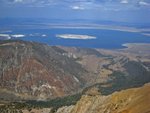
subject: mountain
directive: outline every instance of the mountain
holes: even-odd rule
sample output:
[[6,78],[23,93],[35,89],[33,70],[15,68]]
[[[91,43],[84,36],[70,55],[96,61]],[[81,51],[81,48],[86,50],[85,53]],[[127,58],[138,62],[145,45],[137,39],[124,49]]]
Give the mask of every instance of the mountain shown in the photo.
[[[150,111],[150,90],[150,84],[147,84],[139,88],[133,88],[125,90],[118,92],[116,92],[110,95],[106,96],[104,96],[99,93],[100,94],[93,93],[94,91],[95,93],[96,89],[89,95],[90,94],[84,94],[80,100],[79,100],[75,106],[64,107],[59,109],[58,110],[56,113],[149,113]],[[94,88],[92,89],[94,90]]]
[[[111,94],[106,96],[101,94],[96,87],[94,87],[90,88],[87,92],[85,92],[77,102],[76,104],[72,105],[63,106],[56,109],[54,105],[54,107],[42,107],[44,103],[37,107],[37,106],[22,102],[20,103],[4,103],[0,105],[0,112],[5,113],[9,112],[21,113],[149,113],[150,111],[150,87],[150,83],[148,83],[140,87],[136,88],[132,88],[124,90],[117,92],[115,92]],[[63,101],[61,101],[59,99],[58,103]],[[57,105],[57,103],[52,103],[55,105]],[[52,101],[55,102],[57,101]]]
[[149,60],[150,53],[149,44],[127,44],[128,48],[112,50],[95,49],[85,48],[75,48],[77,47],[71,48],[61,47],[61,48],[77,57],[77,62],[80,64],[89,72],[93,74],[92,79],[93,77],[93,84],[100,89],[102,94],[107,95],[117,91],[134,87],[139,87],[146,83],[150,82],[150,58]]
[[[112,113],[134,113],[137,109],[137,113],[143,111],[142,113],[148,113],[149,102],[146,101],[149,100],[150,64],[150,44],[124,44],[128,48],[110,50],[102,49],[86,48],[72,47],[54,46],[50,46],[43,44],[32,42],[21,41],[13,40],[8,40],[6,41],[0,41],[0,108],[0,112],[4,112],[8,111],[15,112],[31,112],[35,112],[68,113],[103,113],[107,112]],[[142,86],[147,83],[149,85]]]
[[86,77],[88,74],[86,70],[79,64],[74,61],[75,60],[66,56],[67,52],[57,47],[53,46],[52,47],[45,45],[36,43],[20,41],[1,41],[0,44],[0,83],[1,94],[4,95],[8,95],[6,96],[2,96],[3,99],[11,100],[12,99],[16,99],[13,97],[18,96],[15,98],[30,99],[43,99],[50,98],[59,97],[74,93],[78,91],[80,89],[85,85],[87,81],[87,77]]

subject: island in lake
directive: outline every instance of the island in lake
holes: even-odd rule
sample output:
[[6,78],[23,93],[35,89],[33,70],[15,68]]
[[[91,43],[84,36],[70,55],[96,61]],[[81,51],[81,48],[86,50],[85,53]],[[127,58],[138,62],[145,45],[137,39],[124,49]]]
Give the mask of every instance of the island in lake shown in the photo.
[[56,35],[56,37],[67,39],[96,39],[96,37],[94,36],[84,35],[70,34],[58,34],[60,35]]

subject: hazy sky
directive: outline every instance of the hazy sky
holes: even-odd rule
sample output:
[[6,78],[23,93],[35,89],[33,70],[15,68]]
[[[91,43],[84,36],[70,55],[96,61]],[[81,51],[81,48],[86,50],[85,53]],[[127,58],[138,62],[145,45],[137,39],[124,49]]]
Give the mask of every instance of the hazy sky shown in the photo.
[[104,20],[118,21],[127,22],[138,22],[145,23],[149,22],[150,24],[150,0],[0,0],[0,18],[10,17],[14,17],[39,18],[60,19],[85,19]]

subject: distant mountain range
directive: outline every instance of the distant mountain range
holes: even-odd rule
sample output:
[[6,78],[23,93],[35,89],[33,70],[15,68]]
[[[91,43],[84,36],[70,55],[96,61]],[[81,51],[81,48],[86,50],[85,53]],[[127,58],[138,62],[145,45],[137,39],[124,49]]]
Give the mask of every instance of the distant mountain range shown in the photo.
[[139,23],[134,22],[136,23],[132,22],[133,23],[127,22],[111,21],[107,20],[101,21],[103,20],[86,19],[56,19],[40,18],[35,18],[37,19],[31,18],[11,18],[13,17],[9,18],[8,17],[6,18],[0,18],[0,25],[3,26],[7,27],[8,26],[15,25],[19,25],[34,24],[34,25],[37,24],[37,25],[40,24],[40,25],[45,24],[43,25],[48,24],[91,24],[106,25],[121,26],[129,27],[144,28],[148,28],[150,27],[150,23],[147,23],[141,22],[142,23],[138,22]]

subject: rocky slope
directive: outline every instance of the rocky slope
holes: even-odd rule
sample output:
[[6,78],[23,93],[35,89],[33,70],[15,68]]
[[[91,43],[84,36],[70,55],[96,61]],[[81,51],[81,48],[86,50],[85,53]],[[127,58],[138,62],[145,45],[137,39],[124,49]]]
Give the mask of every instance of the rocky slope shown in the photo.
[[[130,45],[130,49],[116,50],[108,50],[96,49],[68,47],[50,46],[42,44],[30,42],[10,40],[8,41],[0,41],[0,90],[0,95],[2,100],[33,99],[42,99],[60,97],[76,93],[80,91],[86,87],[92,86],[96,84],[103,94],[107,95],[119,90],[142,86],[144,84],[150,82],[150,60],[148,50],[149,45],[144,45],[146,46],[136,44],[136,48],[131,46]],[[141,49],[143,53],[148,53],[146,54],[141,54]],[[134,53],[132,52],[134,49]]]
[[100,89],[102,94],[107,95],[120,90],[127,89],[133,87],[139,87],[146,83],[150,82],[150,60],[149,55],[150,57],[149,48],[149,44],[133,44],[133,46],[128,47],[130,48],[112,50],[94,49],[82,48],[78,48],[72,47],[74,48],[60,47],[69,53],[71,57],[76,56],[76,62],[80,63],[83,67],[91,73],[93,74],[92,78],[94,78],[94,79],[93,83]]
[[77,103],[74,107],[63,107],[59,109],[58,109],[57,113],[150,113],[150,84],[147,84],[142,87],[138,88],[134,88],[113,93],[113,94],[106,96],[102,95],[97,93],[97,94],[92,92],[87,94],[84,94],[80,100]]
[[[65,51],[57,47],[52,47],[45,45],[36,43],[20,41],[1,41],[0,44],[0,94],[2,99],[16,99],[15,96],[20,97],[26,99],[31,99],[29,98],[36,99],[43,99],[64,96],[76,92],[85,85],[88,80],[88,74],[86,70],[79,64],[74,61],[75,60],[64,55]],[[6,95],[8,96],[3,96]]]
[[101,94],[98,90],[97,88],[93,87],[83,94],[81,98],[75,105],[65,106],[55,109],[55,107],[47,107],[45,108],[41,107],[37,107],[25,104],[26,103],[18,103],[6,104],[4,105],[0,104],[0,112],[5,113],[9,112],[21,113],[150,113],[150,83],[148,83],[143,86],[138,88],[132,88],[124,90],[117,92],[115,92],[111,94],[106,96]]
[[[0,41],[0,110],[5,111],[11,111],[16,110],[19,112],[25,109],[24,113],[31,112],[43,112],[72,113],[148,113],[149,101],[149,84],[144,86],[143,85],[150,82],[150,61],[149,44],[134,44],[125,49],[115,50],[92,49],[86,48],[51,46],[37,43],[21,41],[10,40],[8,41]],[[18,102],[18,100],[22,100],[21,103],[10,103],[13,101]],[[131,88],[135,88],[136,87],[142,87],[135,89],[128,89]],[[37,101],[28,101],[26,100],[39,100]],[[115,91],[119,91],[118,93]],[[55,98],[60,97],[62,98]]]

